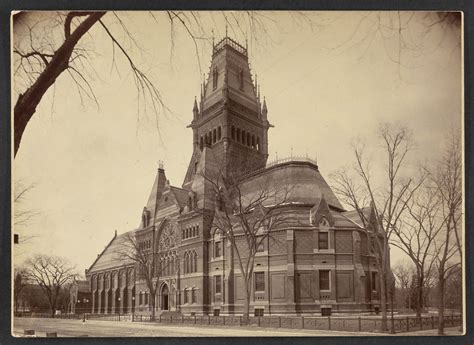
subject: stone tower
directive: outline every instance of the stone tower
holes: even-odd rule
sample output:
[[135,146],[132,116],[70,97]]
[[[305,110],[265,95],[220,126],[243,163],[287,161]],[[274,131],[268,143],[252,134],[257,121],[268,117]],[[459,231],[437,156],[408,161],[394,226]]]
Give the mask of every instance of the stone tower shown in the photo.
[[271,126],[267,119],[267,109],[265,101],[261,104],[259,86],[253,81],[249,65],[247,48],[226,36],[218,43],[213,46],[212,60],[208,77],[201,87],[201,96],[199,102],[195,98],[193,110],[193,120],[189,126],[193,131],[193,153],[183,185],[184,188],[189,187],[204,147],[211,148],[216,165],[227,174],[241,174],[264,167],[268,157],[268,130]]

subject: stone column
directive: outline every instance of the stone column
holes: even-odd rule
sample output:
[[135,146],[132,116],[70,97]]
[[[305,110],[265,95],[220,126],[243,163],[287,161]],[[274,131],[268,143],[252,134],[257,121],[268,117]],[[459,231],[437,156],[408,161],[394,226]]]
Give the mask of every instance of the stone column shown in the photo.
[[92,302],[92,308],[91,313],[94,314],[95,312],[95,298],[97,290],[95,288],[92,292],[92,299],[91,304]]
[[104,314],[108,314],[108,309],[109,305],[108,307],[109,293],[109,289],[106,288],[105,290],[104,297],[105,300],[103,305],[105,306],[104,310]]
[[103,304],[102,297],[102,291],[104,290],[100,289],[98,291],[98,296],[97,311],[99,315],[102,311],[102,302]]
[[117,312],[116,309],[116,289],[113,289],[112,292],[112,299],[111,314],[113,314]]
[[119,295],[120,299],[119,306],[119,313],[124,314],[122,313],[126,313],[127,312],[123,310],[124,302],[124,287],[121,287],[119,290]]

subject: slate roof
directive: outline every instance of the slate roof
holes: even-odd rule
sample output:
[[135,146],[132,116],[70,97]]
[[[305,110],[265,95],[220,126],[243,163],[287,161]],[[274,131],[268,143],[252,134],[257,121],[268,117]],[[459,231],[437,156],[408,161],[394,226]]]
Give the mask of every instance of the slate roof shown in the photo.
[[[343,207],[319,171],[317,166],[309,162],[301,161],[289,161],[261,170],[254,174],[249,174],[242,187],[243,194],[247,194],[251,197],[252,193],[257,193],[262,190],[262,186],[269,185],[272,190],[289,190],[287,200],[300,203],[317,204],[323,196],[329,206],[342,211]],[[286,189],[285,185],[290,187]]]
[[89,269],[89,273],[114,268],[120,266],[124,266],[133,264],[134,262],[130,259],[124,258],[119,254],[124,250],[128,236],[133,234],[137,230],[132,230],[127,232],[117,235],[113,238],[91,266]]

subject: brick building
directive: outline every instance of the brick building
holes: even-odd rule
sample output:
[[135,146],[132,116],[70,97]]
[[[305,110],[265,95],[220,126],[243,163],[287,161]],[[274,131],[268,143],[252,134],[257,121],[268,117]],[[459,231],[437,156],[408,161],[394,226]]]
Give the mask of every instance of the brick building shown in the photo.
[[374,238],[375,217],[371,209],[365,209],[365,223],[356,211],[345,211],[331,189],[322,176],[316,163],[309,159],[292,158],[268,164],[268,129],[272,127],[267,118],[268,110],[265,100],[261,101],[258,83],[252,79],[246,48],[227,37],[213,47],[209,78],[202,86],[200,99],[194,101],[193,118],[190,127],[193,133],[193,153],[181,187],[172,186],[166,177],[163,165],[159,167],[149,198],[144,208],[138,228],[114,237],[87,271],[86,275],[91,287],[92,313],[150,313],[150,293],[134,261],[119,255],[128,237],[132,234],[141,248],[156,256],[164,269],[157,280],[157,311],[175,311],[187,315],[193,314],[218,315],[241,314],[243,310],[242,276],[233,258],[229,241],[215,232],[216,193],[206,177],[218,171],[224,177],[237,174],[242,177],[242,193],[248,196],[266,183],[292,186],[285,209],[298,220],[298,226],[277,228],[263,243],[256,254],[250,303],[251,311],[256,315],[269,315],[320,314],[375,311],[380,306],[377,265],[367,237]]

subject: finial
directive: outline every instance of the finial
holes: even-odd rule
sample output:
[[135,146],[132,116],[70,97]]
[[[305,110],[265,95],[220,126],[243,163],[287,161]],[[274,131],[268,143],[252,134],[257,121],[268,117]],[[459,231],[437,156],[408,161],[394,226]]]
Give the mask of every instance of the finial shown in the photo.
[[160,167],[158,168],[163,170],[164,168],[164,164],[162,160],[159,160],[158,162],[159,166]]
[[193,108],[193,112],[197,112],[198,110],[197,99],[195,95],[194,105]]
[[115,236],[117,236],[117,229],[115,229]]
[[267,108],[266,101],[265,97],[264,97],[262,109],[262,113],[266,114],[267,112]]

